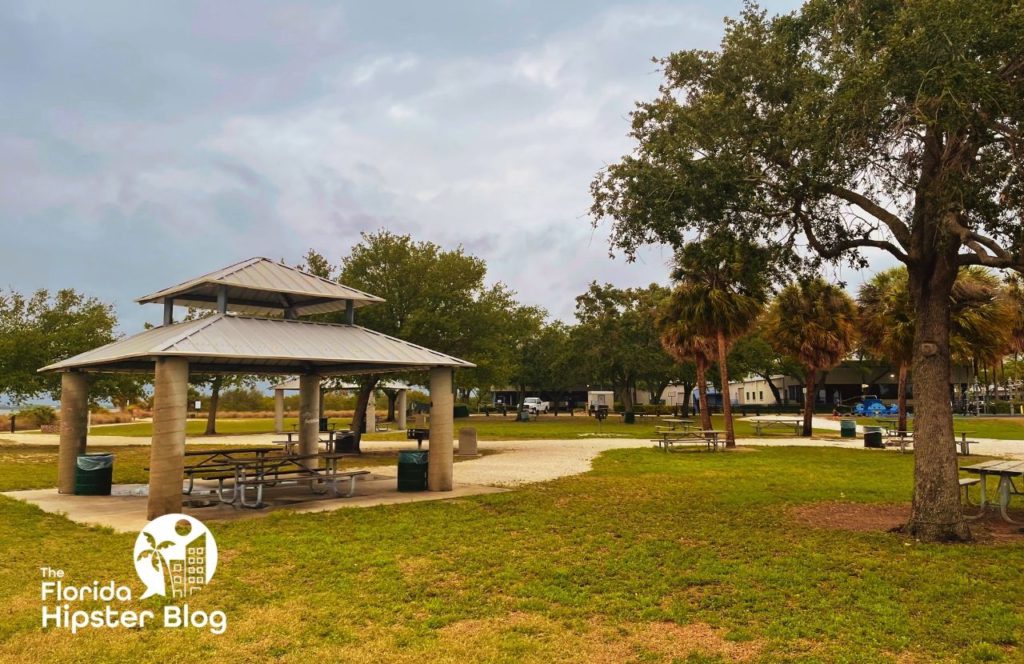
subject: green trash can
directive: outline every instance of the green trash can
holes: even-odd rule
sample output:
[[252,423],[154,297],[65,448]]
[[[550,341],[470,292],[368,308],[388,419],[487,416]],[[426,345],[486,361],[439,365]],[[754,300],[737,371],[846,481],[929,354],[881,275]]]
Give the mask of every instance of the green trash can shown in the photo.
[[635,413],[631,411],[627,411],[623,413],[623,424],[635,424]]
[[404,450],[399,452],[398,461],[398,468],[397,489],[402,492],[427,491],[428,452],[421,450]]
[[882,449],[884,446],[882,436],[882,429],[879,427],[864,427],[864,447],[869,448]]
[[112,474],[114,455],[107,453],[78,454],[76,461],[74,495],[100,495],[107,496],[111,495]]
[[841,438],[856,438],[856,421],[851,419],[844,419],[840,421],[841,427]]

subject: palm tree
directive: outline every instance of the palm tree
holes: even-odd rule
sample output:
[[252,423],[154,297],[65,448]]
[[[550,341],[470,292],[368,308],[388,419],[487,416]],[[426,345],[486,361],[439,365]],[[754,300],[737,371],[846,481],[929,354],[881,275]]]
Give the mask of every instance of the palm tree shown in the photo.
[[726,447],[735,447],[735,436],[732,417],[727,356],[731,343],[747,332],[762,312],[767,288],[763,272],[759,267],[767,259],[765,250],[730,238],[712,237],[703,242],[687,245],[677,256],[673,277],[680,282],[672,294],[673,306],[678,319],[692,336],[714,340],[719,368],[723,411],[726,434]]
[[[1018,275],[1013,274],[1006,278],[1004,292],[1013,316],[1013,322],[1009,334],[1009,344],[1008,351],[1014,355],[1014,368],[1016,374],[1020,353],[1024,352],[1024,285]],[[1018,400],[1015,391],[1011,387],[1011,406]],[[1013,380],[1018,381],[1020,377],[1015,375]]]
[[850,351],[855,344],[857,325],[857,309],[852,299],[838,286],[830,284],[820,277],[813,277],[788,286],[781,291],[771,306],[766,321],[766,333],[777,351],[791,357],[802,365],[805,371],[805,386],[803,436],[811,436],[812,422],[818,372],[836,366]]
[[878,273],[860,288],[858,295],[858,311],[861,327],[861,343],[868,353],[883,358],[896,365],[898,372],[898,430],[904,433],[907,429],[907,387],[909,368],[912,359],[915,324],[914,308],[909,293],[907,272],[905,268],[897,267]]
[[715,354],[715,344],[713,340],[694,334],[680,318],[678,304],[673,294],[662,305],[658,312],[657,325],[660,331],[660,340],[663,347],[673,358],[680,362],[693,361],[696,369],[696,383],[698,391],[699,414],[703,431],[712,429],[711,415],[708,406],[706,373]]
[[[963,363],[977,362],[987,367],[996,364],[1004,354],[1022,348],[1014,343],[1024,343],[1024,323],[1019,309],[1014,307],[1012,286],[1004,290],[994,275],[984,268],[969,267],[961,270],[951,293],[950,347],[952,360]],[[862,343],[866,350],[891,362],[899,368],[898,381],[899,431],[906,431],[907,416],[906,397],[909,365],[912,354],[916,318],[910,298],[906,268],[898,267],[879,273],[861,288],[858,296]]]

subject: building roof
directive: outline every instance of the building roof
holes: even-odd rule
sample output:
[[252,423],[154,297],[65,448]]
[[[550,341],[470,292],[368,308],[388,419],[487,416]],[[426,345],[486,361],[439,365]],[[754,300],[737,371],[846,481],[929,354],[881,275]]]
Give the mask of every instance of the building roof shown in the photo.
[[162,357],[187,357],[193,373],[230,373],[291,374],[313,372],[325,375],[349,375],[417,370],[438,367],[466,368],[476,366],[469,362],[355,325],[317,323],[309,321],[259,318],[226,314],[216,314],[206,318],[153,328],[42,368],[41,372],[76,370],[99,372],[152,372],[155,359]]
[[216,310],[219,289],[226,288],[228,311],[258,315],[275,315],[289,308],[297,315],[322,314],[346,309],[347,301],[352,301],[354,306],[383,302],[381,298],[261,257],[255,257],[139,298],[138,303],[162,303],[171,298],[177,305]]

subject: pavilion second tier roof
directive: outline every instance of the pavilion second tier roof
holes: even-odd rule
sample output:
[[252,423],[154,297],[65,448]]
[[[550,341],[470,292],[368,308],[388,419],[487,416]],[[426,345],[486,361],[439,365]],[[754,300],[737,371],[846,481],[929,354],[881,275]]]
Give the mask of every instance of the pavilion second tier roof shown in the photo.
[[470,368],[475,364],[355,325],[316,323],[311,321],[260,318],[227,314],[216,314],[206,318],[157,327],[44,367],[41,372],[77,370],[92,372],[131,372],[152,373],[156,359],[162,357],[182,357],[189,360],[191,373],[299,374],[311,372],[323,375],[349,375],[422,370],[434,367]]
[[333,312],[346,309],[349,300],[356,307],[385,301],[381,298],[264,258],[255,257],[190,280],[179,285],[164,289],[138,299],[138,303],[163,303],[171,299],[175,305],[217,310],[218,295],[223,293],[226,298],[228,311],[256,315],[279,315],[286,311],[298,316]]

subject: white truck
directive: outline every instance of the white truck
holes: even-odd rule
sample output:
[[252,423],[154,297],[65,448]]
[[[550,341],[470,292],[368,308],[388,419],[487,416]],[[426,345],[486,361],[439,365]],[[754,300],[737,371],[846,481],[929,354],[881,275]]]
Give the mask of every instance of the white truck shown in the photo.
[[549,412],[550,408],[550,403],[537,397],[525,397],[522,403],[522,408],[527,410],[533,414],[545,414]]

